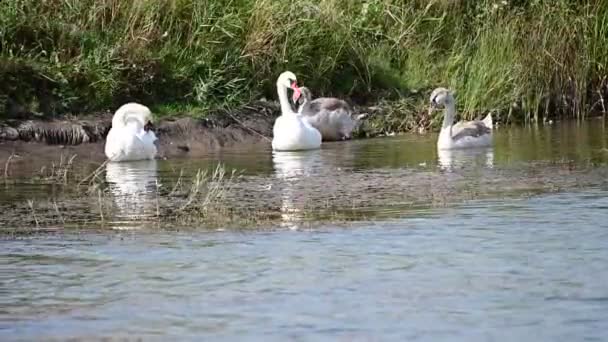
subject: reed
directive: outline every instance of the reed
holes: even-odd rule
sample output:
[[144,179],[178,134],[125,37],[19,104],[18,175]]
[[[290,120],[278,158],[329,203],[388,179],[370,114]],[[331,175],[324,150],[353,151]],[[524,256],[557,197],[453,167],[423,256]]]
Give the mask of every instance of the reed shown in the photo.
[[[487,0],[479,1],[443,0],[397,2],[389,0],[350,1],[344,0],[308,0],[285,2],[266,0],[65,0],[59,1],[16,0],[0,2],[0,96],[9,116],[25,110],[47,115],[114,109],[127,100],[136,100],[171,113],[171,108],[184,108],[198,116],[215,109],[231,109],[263,96],[274,98],[274,82],[279,72],[289,68],[318,94],[351,97],[356,103],[365,103],[406,98],[421,105],[431,89],[440,85],[453,87],[457,92],[460,113],[468,119],[492,110],[500,121],[531,121],[557,117],[583,117],[594,111],[605,111],[608,82],[605,75],[608,62],[608,4],[599,0],[576,1],[566,0],[544,1]],[[421,112],[419,107],[404,116]]]
[[[121,209],[115,202],[117,195],[111,191],[111,186],[103,176],[103,168],[98,168],[89,174],[74,172],[73,167],[74,156],[68,159],[64,158],[41,171],[45,177],[33,177],[31,181],[35,184],[42,184],[54,186],[55,190],[44,196],[12,204],[12,208],[22,212],[27,210],[30,220],[23,220],[21,216],[9,213],[2,218],[25,227],[33,225],[37,228],[70,227],[105,227]],[[176,177],[170,177],[166,187],[157,182],[153,193],[155,212],[153,216],[146,216],[146,222],[152,226],[171,227],[176,225],[212,227],[238,222],[253,222],[259,219],[260,214],[236,206],[233,190],[239,176],[236,171],[229,171],[220,163],[213,170],[201,169],[190,175],[185,176],[183,170],[176,171]],[[70,177],[65,176],[70,172]]]

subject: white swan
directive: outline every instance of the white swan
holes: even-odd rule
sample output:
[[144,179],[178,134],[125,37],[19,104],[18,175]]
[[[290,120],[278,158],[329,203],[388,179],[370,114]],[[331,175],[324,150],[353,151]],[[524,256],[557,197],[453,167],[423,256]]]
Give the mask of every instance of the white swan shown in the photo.
[[439,136],[437,144],[438,149],[454,149],[491,146],[492,142],[492,129],[493,127],[491,114],[488,114],[483,120],[469,121],[463,121],[453,124],[454,119],[456,115],[455,102],[453,95],[447,88],[437,88],[432,93],[430,99],[432,108],[441,106],[445,108],[443,124]]
[[155,134],[150,129],[152,121],[152,114],[148,107],[137,103],[127,103],[119,108],[115,113],[112,120],[112,126],[106,138],[105,150],[105,154],[109,160],[115,162],[154,159],[157,153],[157,149],[154,143],[157,139]]
[[289,88],[293,89],[297,94],[300,91],[296,83],[296,77],[292,72],[286,71],[281,74],[277,81],[277,90],[281,107],[281,115],[276,120],[274,124],[272,146],[273,150],[284,151],[310,150],[320,148],[321,142],[321,135],[319,131],[310,125],[307,121],[303,120],[301,115],[294,112],[289,101],[287,90]]
[[312,92],[306,87],[300,87],[300,93],[294,91],[293,101],[300,104],[298,111],[303,117],[307,121],[320,132],[324,141],[332,141],[350,139],[352,131],[356,128],[360,119],[365,115],[360,115],[355,120],[352,116],[353,112],[352,108],[346,101],[336,98],[319,98],[312,100]]

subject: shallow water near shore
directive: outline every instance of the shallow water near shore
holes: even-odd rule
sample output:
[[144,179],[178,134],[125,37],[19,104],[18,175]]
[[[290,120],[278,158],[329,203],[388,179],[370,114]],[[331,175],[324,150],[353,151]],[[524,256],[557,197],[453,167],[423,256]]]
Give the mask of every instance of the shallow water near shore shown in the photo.
[[[121,338],[165,339],[364,340],[603,340],[608,326],[608,159],[608,130],[604,120],[558,123],[551,126],[497,129],[494,148],[437,154],[434,135],[411,135],[325,144],[320,151],[274,154],[264,145],[228,150],[197,160],[180,159],[106,165],[100,174],[112,202],[100,223],[95,196],[76,196],[60,182],[32,182],[27,179],[59,158],[16,163],[4,181],[0,199],[2,226],[26,232],[33,227],[54,229],[55,233],[38,235],[8,234],[2,240],[0,334],[2,340]],[[198,168],[213,170],[219,163],[239,173],[225,199],[239,213],[266,213],[267,219],[255,224],[208,225],[203,221],[195,225],[164,227],[158,214],[159,189],[173,186],[181,174],[187,180]],[[70,173],[88,175],[101,161],[75,158]],[[60,229],[56,222],[75,222],[76,229]],[[58,208],[39,206],[46,201],[56,203]]]

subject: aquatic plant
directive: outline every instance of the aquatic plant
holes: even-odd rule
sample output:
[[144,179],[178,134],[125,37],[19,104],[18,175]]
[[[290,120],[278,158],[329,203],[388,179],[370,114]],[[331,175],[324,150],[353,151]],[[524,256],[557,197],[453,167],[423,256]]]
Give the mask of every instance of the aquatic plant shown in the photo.
[[6,160],[4,164],[4,170],[3,175],[5,184],[7,182],[10,174],[10,165],[12,160],[18,157],[13,151]]
[[[241,175],[220,164],[207,169],[193,170],[171,169],[171,164],[163,164],[161,173],[134,185],[133,178],[107,178],[103,167],[83,172],[83,166],[90,166],[75,160],[69,164],[67,184],[63,177],[25,178],[26,174],[10,175],[4,185],[0,206],[0,234],[50,232],[66,229],[132,228],[187,229],[240,228],[271,228],[281,226],[304,228],[309,225],[388,218],[414,212],[462,204],[468,201],[512,197],[525,197],[548,192],[569,190],[604,184],[608,178],[606,164],[608,160],[605,145],[591,139],[580,140],[580,136],[604,136],[594,123],[584,123],[597,129],[595,135],[583,130],[574,136],[566,135],[556,145],[545,135],[531,133],[530,127],[514,132],[532,137],[528,140],[544,158],[523,163],[517,161],[530,160],[530,148],[520,146],[508,152],[513,164],[506,164],[487,151],[459,160],[454,156],[440,156],[438,165],[414,165],[403,169],[402,147],[388,145],[386,154],[397,167],[386,170],[371,169],[367,172],[353,172],[334,167],[327,177],[279,178],[267,175]],[[479,169],[487,176],[477,177]],[[572,145],[572,139],[583,141]],[[565,153],[555,155],[555,150]],[[577,160],[567,156],[577,155]],[[512,139],[520,141],[516,134]]]
[[46,182],[55,183],[60,183],[64,185],[68,184],[69,175],[73,168],[74,159],[78,156],[75,154],[68,158],[62,154],[58,162],[53,162],[48,168],[44,166],[40,169],[39,174],[40,179]]
[[[59,161],[53,162],[47,167],[43,167],[28,179],[23,178],[21,182],[29,182],[36,185],[49,186],[53,191],[42,197],[28,199],[21,203],[12,203],[15,210],[14,214],[6,215],[5,219],[20,221],[20,227],[28,227],[28,221],[36,229],[41,228],[45,230],[54,227],[66,228],[88,226],[105,226],[112,221],[119,209],[114,201],[116,196],[112,191],[104,176],[104,172],[107,161],[100,164],[96,169],[89,173],[76,172],[74,169],[76,154],[67,158],[62,155]],[[220,226],[237,220],[241,222],[257,220],[255,213],[246,210],[239,212],[230,193],[239,176],[236,170],[228,172],[222,164],[218,164],[213,170],[200,169],[192,174],[185,175],[182,169],[178,171],[175,177],[169,177],[166,186],[162,186],[157,182],[153,195],[155,199],[155,216],[147,215],[146,222],[161,227],[169,227],[178,224],[183,225]],[[10,187],[16,180],[6,174],[5,179],[5,186]]]
[[[208,170],[198,170],[192,178],[185,194],[183,203],[178,204],[178,208],[174,213],[175,218],[181,221],[199,221],[206,218],[213,217],[229,217],[229,203],[226,202],[227,194],[231,189],[234,184],[236,173],[233,169],[232,173],[227,173],[225,168],[219,163],[211,174]],[[175,198],[178,193],[173,190],[169,195]],[[181,177],[178,182],[182,183]]]

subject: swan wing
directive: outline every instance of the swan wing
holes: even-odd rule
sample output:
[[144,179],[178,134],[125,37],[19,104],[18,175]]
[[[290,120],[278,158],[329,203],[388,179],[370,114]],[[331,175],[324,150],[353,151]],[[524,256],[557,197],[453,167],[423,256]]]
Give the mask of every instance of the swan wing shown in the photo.
[[123,141],[122,143],[123,138],[121,133],[122,129],[118,128],[112,127],[108,133],[106,137],[106,142],[104,151],[107,158],[112,161],[117,161],[121,160],[124,154],[123,148],[124,146]]
[[335,140],[339,140],[350,137],[350,135],[356,126],[357,123],[345,109],[339,108],[332,111],[322,109],[313,115],[302,116],[308,123],[320,131],[324,140],[328,141]]
[[309,116],[316,115],[321,112],[325,112],[344,111],[350,115],[350,112],[352,112],[352,109],[349,104],[345,101],[340,99],[334,98],[317,98],[309,103],[304,109],[303,107],[301,114]]
[[147,132],[142,129],[136,124],[127,124],[126,126],[118,128],[112,128],[106,138],[105,153],[108,159],[112,161],[131,161],[135,160],[152,159],[156,156],[157,149],[154,143],[157,139],[155,135],[151,130]]
[[492,129],[488,127],[481,121],[469,121],[467,122],[460,122],[452,127],[452,138],[455,142],[461,139],[466,138],[475,138],[483,136],[491,133]]
[[300,107],[299,112],[307,122],[320,131],[323,140],[327,141],[338,140],[349,138],[352,132],[356,128],[357,122],[352,117],[352,107],[346,101],[336,98],[321,97],[306,103]]
[[485,126],[490,128],[491,130],[493,127],[493,122],[492,115],[493,114],[489,113],[488,114],[482,121],[485,125]]
[[272,147],[276,150],[302,150],[319,148],[321,144],[321,133],[307,122],[301,119],[300,115],[291,115],[287,116],[283,115],[276,119],[273,129],[273,134]]
[[144,150],[144,155],[147,157],[144,159],[152,159],[156,156],[157,150],[155,143],[158,139],[153,131],[148,131],[140,137],[140,139],[141,143]]

